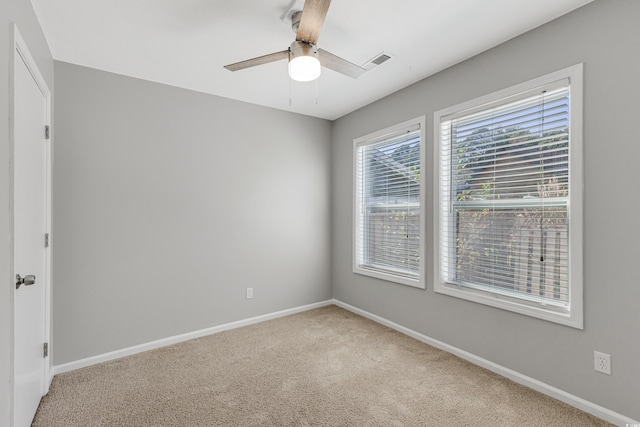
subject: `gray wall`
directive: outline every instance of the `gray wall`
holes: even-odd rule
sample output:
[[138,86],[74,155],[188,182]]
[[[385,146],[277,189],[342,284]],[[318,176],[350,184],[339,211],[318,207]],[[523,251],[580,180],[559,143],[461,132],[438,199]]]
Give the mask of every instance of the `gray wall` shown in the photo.
[[10,240],[11,225],[10,220],[10,186],[9,165],[11,158],[9,139],[9,72],[11,49],[9,40],[12,22],[16,23],[50,90],[53,98],[53,60],[47,44],[29,0],[1,0],[0,6],[0,166],[0,276],[5,278],[4,285],[0,286],[0,425],[9,425],[9,398],[11,367],[11,360],[13,352],[10,329],[10,321],[13,311],[10,305],[10,292],[14,283],[11,277]]
[[[332,295],[330,261],[330,122],[63,63],[55,61],[56,96],[56,162],[54,170],[53,232],[54,260],[53,325],[54,361],[56,365],[143,343],[230,322],[329,299]],[[245,300],[246,287],[254,287],[254,299]]]
[[[640,419],[640,338],[640,284],[637,271],[640,235],[637,164],[640,154],[636,125],[640,116],[638,101],[640,97],[640,0],[599,0],[548,24],[516,38],[342,118],[334,122],[332,159],[333,171],[333,274],[335,298],[373,313],[635,419]],[[584,142],[585,146],[585,264],[584,301],[585,327],[583,331],[435,293],[433,289],[433,246],[427,241],[427,290],[421,290],[353,274],[351,262],[352,239],[352,142],[354,138],[423,114],[427,117],[427,168],[431,168],[433,151],[433,115],[434,111],[579,63],[585,62]],[[612,354],[613,376],[607,376],[593,370],[593,350]],[[432,187],[427,189],[427,236],[433,234]],[[433,178],[432,168],[427,174],[429,180]]]

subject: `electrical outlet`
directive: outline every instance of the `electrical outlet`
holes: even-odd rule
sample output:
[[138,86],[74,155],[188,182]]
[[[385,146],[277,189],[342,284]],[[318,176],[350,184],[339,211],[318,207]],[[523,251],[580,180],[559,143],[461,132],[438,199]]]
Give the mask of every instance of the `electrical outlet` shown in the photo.
[[595,371],[610,375],[611,375],[611,355],[607,354],[596,351],[594,351],[594,367]]
[[252,299],[253,297],[253,288],[246,288],[246,299]]

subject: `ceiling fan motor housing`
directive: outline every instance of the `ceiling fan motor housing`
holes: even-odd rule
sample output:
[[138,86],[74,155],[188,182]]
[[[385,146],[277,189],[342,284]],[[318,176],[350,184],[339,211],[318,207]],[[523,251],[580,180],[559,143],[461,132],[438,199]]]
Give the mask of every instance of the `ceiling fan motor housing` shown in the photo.
[[301,41],[295,41],[290,45],[291,59],[300,56],[306,56],[317,57],[317,50],[316,46],[310,43]]

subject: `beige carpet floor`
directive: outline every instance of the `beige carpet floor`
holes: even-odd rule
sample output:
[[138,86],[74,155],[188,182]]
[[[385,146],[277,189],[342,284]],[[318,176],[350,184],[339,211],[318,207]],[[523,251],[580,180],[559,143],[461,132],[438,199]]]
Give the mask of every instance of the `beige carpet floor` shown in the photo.
[[376,323],[334,306],[329,306],[181,343],[56,376],[36,415],[33,426],[419,426],[601,426],[609,424],[590,415]]

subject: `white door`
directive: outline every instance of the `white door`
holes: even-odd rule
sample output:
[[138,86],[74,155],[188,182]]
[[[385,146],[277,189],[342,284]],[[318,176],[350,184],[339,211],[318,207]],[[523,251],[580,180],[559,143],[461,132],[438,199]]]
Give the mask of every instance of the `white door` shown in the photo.
[[45,389],[45,361],[49,360],[43,357],[43,345],[45,341],[45,302],[47,263],[45,244],[45,233],[47,229],[47,142],[45,138],[45,127],[47,120],[48,99],[41,89],[21,54],[17,51],[14,60],[14,271],[17,279],[14,300],[14,427],[30,426]]

